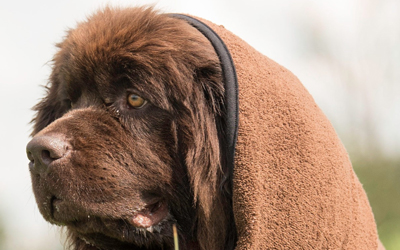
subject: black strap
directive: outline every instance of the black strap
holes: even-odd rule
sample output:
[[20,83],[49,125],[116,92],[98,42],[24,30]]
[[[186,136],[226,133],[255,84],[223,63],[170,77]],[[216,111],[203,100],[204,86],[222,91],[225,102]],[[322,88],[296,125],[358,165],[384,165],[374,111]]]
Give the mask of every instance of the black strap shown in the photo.
[[212,44],[218,56],[221,63],[222,70],[225,87],[225,94],[226,118],[225,116],[226,126],[225,131],[227,146],[227,153],[226,162],[229,170],[233,172],[234,164],[234,159],[238,130],[238,84],[236,72],[232,58],[228,49],[220,37],[208,26],[202,22],[192,17],[181,14],[171,14],[172,17],[182,19],[186,21],[201,32]]

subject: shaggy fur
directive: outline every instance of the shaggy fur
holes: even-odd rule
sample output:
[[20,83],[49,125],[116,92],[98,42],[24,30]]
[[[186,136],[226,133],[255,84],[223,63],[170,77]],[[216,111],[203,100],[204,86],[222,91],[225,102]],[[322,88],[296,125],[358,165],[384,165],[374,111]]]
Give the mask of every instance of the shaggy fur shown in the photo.
[[[173,249],[172,225],[177,224],[180,237],[180,249],[233,249],[236,235],[229,192],[231,183],[221,187],[228,171],[220,156],[224,153],[224,140],[217,135],[222,134],[224,108],[223,101],[224,91],[218,57],[206,38],[184,21],[160,14],[149,8],[114,9],[106,8],[68,32],[55,57],[47,94],[35,108],[37,113],[34,119],[33,144],[46,140],[61,144],[65,151],[62,157],[55,157],[50,153],[50,161],[44,170],[39,168],[30,150],[32,184],[38,206],[45,219],[54,224],[66,226],[72,250],[104,249]],[[131,224],[132,219],[139,210],[152,205],[155,201],[167,205],[168,213],[161,222],[148,228],[141,228]],[[127,96],[132,93],[137,94],[147,100],[147,104],[138,110],[127,105]]]

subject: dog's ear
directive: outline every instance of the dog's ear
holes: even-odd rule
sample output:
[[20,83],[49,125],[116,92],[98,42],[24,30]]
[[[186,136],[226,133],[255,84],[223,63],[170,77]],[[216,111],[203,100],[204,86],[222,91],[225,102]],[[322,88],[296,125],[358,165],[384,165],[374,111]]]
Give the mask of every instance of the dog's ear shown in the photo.
[[181,109],[177,114],[179,148],[184,151],[185,163],[193,192],[195,205],[198,211],[197,218],[198,223],[197,228],[197,236],[202,249],[222,249],[227,235],[226,229],[217,225],[226,225],[230,213],[220,208],[227,207],[222,196],[220,189],[220,184],[224,175],[224,163],[221,156],[223,152],[222,142],[218,132],[220,126],[221,119],[223,96],[223,87],[222,82],[219,76],[215,79],[211,79],[220,74],[210,74],[209,69],[195,76],[193,91],[186,100],[184,109]]
[[[61,64],[62,60],[60,52],[54,57],[54,64],[52,72],[50,77],[49,82],[46,87],[46,92],[45,97],[37,104],[32,108],[36,112],[35,116],[30,123],[33,123],[33,130],[30,136],[33,136],[43,129],[55,120],[59,118],[64,114],[70,109],[71,105],[70,101],[66,97],[65,90],[62,85],[63,78],[61,75]],[[62,45],[58,45],[59,48]]]

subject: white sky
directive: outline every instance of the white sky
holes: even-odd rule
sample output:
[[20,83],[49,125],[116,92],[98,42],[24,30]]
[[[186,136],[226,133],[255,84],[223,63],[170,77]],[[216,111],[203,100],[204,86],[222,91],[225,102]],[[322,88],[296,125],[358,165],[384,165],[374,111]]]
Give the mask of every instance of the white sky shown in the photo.
[[[294,72],[311,92],[319,105],[326,111],[339,131],[344,130],[349,124],[345,98],[358,100],[347,96],[340,78],[332,75],[332,70],[323,57],[312,57],[304,51],[310,46],[317,49],[318,43],[308,42],[303,36],[302,32],[322,31],[331,44],[331,52],[334,58],[345,59],[346,66],[357,79],[364,77],[367,84],[370,80],[369,70],[378,72],[368,88],[361,87],[367,94],[374,91],[374,83],[381,81],[384,76],[379,73],[389,71],[393,84],[388,87],[376,91],[380,100],[373,108],[373,116],[385,120],[379,131],[387,148],[399,148],[400,131],[399,115],[400,105],[394,96],[400,94],[399,88],[394,84],[399,82],[400,75],[384,63],[393,60],[395,65],[399,66],[400,55],[399,48],[393,44],[400,42],[399,26],[390,27],[390,23],[400,23],[397,1],[386,0],[384,6],[375,10],[378,1],[344,0],[328,0],[324,1],[312,0],[200,0],[127,1],[108,1],[114,5],[134,5],[155,3],[166,12],[179,12],[193,14],[225,26],[266,55]],[[74,27],[75,23],[105,4],[107,1],[87,0],[56,1],[52,0],[8,0],[0,2],[0,158],[0,218],[6,226],[7,240],[5,249],[54,249],[60,245],[55,236],[54,228],[45,223],[36,207],[31,189],[25,146],[29,139],[30,127],[28,123],[34,114],[29,110],[44,93],[39,86],[45,84],[51,68],[46,63],[50,61],[55,51],[54,43],[61,41],[66,27]],[[387,54],[377,53],[380,61],[376,64],[367,62],[376,60],[370,50],[376,45],[367,43],[374,43]],[[363,115],[364,107],[353,109],[351,115]],[[360,43],[360,39],[367,33],[373,38],[365,37],[365,42]],[[395,50],[384,50],[385,46],[395,46]],[[373,37],[385,37],[385,42]],[[363,20],[372,20],[366,25]],[[362,29],[368,26],[371,32]],[[313,27],[308,30],[301,27]]]

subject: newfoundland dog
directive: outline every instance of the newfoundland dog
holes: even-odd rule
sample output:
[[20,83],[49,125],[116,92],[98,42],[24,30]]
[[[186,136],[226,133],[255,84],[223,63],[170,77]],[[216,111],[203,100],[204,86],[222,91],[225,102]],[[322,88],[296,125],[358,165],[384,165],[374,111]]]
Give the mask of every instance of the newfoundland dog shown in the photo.
[[32,138],[27,147],[33,189],[40,212],[49,223],[66,227],[70,248],[75,250],[104,249],[174,249],[173,225],[177,226],[180,249],[233,249],[236,239],[235,225],[233,220],[230,175],[222,156],[225,152],[223,133],[224,89],[219,58],[207,38],[185,21],[170,15],[158,13],[151,8],[134,8],[122,9],[106,8],[92,16],[67,33],[53,59],[53,67],[45,97],[35,107],[36,113]]

